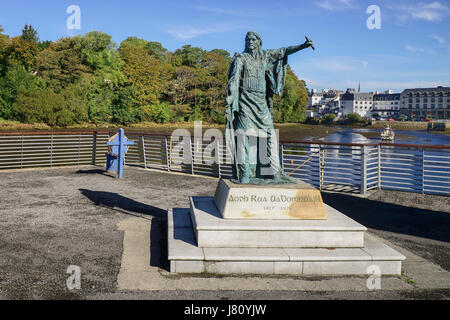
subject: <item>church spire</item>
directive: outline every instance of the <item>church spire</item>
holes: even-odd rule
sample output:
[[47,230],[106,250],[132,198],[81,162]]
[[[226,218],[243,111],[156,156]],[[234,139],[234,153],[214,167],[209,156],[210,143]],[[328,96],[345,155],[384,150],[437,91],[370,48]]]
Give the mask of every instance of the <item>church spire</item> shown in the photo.
[[361,91],[361,84],[359,81],[358,89],[358,93],[362,92]]

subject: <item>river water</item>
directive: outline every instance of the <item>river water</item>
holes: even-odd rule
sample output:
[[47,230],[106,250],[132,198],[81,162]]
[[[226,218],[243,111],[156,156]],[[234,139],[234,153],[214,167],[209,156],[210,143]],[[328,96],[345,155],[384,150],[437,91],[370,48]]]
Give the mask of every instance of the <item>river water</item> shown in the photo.
[[[378,129],[350,128],[345,128],[339,127],[337,132],[330,134],[318,140],[326,142],[349,143],[376,143],[381,142],[380,135],[382,130]],[[427,130],[411,131],[407,131],[395,130],[396,139],[392,143],[407,144],[434,145],[443,145],[450,146],[450,135],[438,134],[425,131]],[[306,140],[315,140],[312,136]]]

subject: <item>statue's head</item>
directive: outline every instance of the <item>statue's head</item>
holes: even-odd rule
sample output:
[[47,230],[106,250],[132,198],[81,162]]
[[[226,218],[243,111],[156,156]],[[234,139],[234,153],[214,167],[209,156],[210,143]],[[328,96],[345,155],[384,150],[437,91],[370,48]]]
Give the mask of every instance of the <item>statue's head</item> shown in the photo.
[[248,52],[257,51],[261,50],[262,46],[262,42],[261,37],[258,32],[254,31],[251,31],[247,33],[245,41],[245,51]]

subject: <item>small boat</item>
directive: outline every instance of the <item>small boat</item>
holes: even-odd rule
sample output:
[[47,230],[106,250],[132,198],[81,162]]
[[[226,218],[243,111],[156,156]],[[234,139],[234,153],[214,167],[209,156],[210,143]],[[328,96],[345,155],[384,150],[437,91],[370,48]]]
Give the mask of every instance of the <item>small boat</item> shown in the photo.
[[381,140],[389,141],[393,141],[395,137],[395,134],[391,127],[389,125],[382,131],[381,136]]

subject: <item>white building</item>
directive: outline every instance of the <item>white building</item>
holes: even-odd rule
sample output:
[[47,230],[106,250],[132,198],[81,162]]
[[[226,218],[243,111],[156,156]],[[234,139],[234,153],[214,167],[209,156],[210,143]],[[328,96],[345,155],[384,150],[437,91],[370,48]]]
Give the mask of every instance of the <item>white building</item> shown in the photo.
[[324,95],[323,92],[317,92],[314,88],[311,93],[309,95],[308,106],[306,107],[310,108],[310,107],[322,104],[322,100],[324,99]]
[[374,101],[372,115],[378,114],[382,120],[386,120],[390,118],[397,118],[399,114],[400,106],[400,101],[401,93],[395,93],[391,90],[387,90],[384,94],[375,94],[373,99]]
[[343,116],[348,115],[352,113],[357,113],[363,118],[372,118],[373,102],[374,93],[358,93],[353,89],[348,89],[342,96],[340,104],[340,109]]
[[445,87],[439,86],[435,88],[429,88],[407,89],[401,93],[401,98],[400,113],[407,116],[408,118],[421,119],[427,118],[438,119],[450,119],[450,87]]
[[325,115],[329,113],[334,113],[338,114],[340,110],[340,102],[343,91],[338,91],[325,89],[318,93],[315,89],[310,93],[309,98],[307,110],[307,117],[319,117]]

